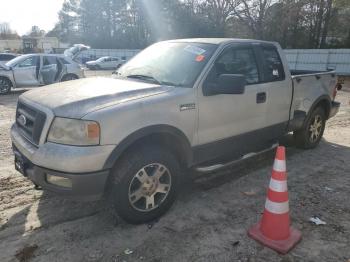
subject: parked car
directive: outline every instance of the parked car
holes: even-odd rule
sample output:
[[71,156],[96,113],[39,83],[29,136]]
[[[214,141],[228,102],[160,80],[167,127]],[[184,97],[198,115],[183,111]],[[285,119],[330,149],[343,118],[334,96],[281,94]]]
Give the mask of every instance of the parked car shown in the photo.
[[126,62],[126,61],[116,57],[104,56],[106,57],[102,57],[94,61],[90,61],[86,62],[86,67],[93,70],[110,69],[116,69]]
[[19,97],[15,122],[11,130],[16,169],[45,190],[56,192],[62,196],[85,200],[97,199],[104,196],[112,202],[120,216],[130,223],[142,223],[153,220],[166,212],[175,200],[187,169],[193,169],[203,173],[212,172],[275,147],[280,137],[293,131],[297,146],[304,148],[314,148],[320,143],[325,127],[326,121],[338,112],[340,103],[335,102],[336,91],[336,77],[334,72],[291,72],[281,48],[277,43],[251,40],[227,39],[189,39],[161,42],[150,46],[120,68],[113,78],[91,78],[57,84],[24,93]]
[[0,64],[3,64],[17,57],[17,55],[16,54],[8,53],[0,53]]
[[0,94],[5,94],[10,92],[11,88],[32,87],[41,86],[64,81],[72,80],[84,77],[84,72],[81,66],[71,58],[64,55],[38,54],[29,54],[17,57],[2,65],[0,65]]

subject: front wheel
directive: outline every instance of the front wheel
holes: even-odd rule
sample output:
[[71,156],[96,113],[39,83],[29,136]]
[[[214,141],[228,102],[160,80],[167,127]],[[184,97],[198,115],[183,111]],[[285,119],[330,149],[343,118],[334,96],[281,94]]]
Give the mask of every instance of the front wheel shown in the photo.
[[172,205],[177,195],[180,172],[179,163],[172,153],[160,147],[154,146],[144,146],[129,151],[118,163],[112,171],[112,180],[111,199],[115,207],[118,214],[126,221],[130,223],[136,224],[148,222],[157,218],[164,214]]
[[326,121],[326,116],[325,111],[322,107],[317,107],[311,114],[307,120],[304,124],[302,129],[297,131],[294,131],[294,136],[297,146],[306,149],[308,149],[316,147],[319,143],[323,135],[325,127]]
[[3,77],[0,77],[0,94],[2,95],[7,94],[11,91],[11,87],[12,85],[10,81],[10,80],[7,79]]

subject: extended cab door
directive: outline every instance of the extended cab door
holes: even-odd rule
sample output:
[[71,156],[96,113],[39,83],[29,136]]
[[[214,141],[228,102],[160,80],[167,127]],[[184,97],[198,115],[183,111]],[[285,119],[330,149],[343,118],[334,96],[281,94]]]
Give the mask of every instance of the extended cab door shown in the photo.
[[259,63],[262,73],[262,83],[259,87],[259,92],[266,93],[266,112],[264,118],[264,126],[269,128],[270,132],[270,137],[273,138],[279,137],[285,133],[289,118],[290,108],[292,96],[292,87],[291,78],[289,72],[283,69],[288,68],[287,62],[280,57],[280,52],[283,52],[281,48],[273,44],[263,43],[258,45],[260,63]]
[[23,86],[38,86],[39,84],[39,78],[40,60],[38,55],[34,55],[29,57],[15,66],[13,67],[13,71],[14,77],[16,84],[18,87]]
[[[199,118],[198,125],[198,141],[199,145],[195,149],[195,162],[201,162],[227,155],[234,157],[238,157],[250,152],[257,151],[266,147],[266,130],[262,130],[265,124],[266,104],[266,99],[260,94],[261,78],[257,58],[258,54],[255,47],[251,44],[235,44],[224,49],[212,66],[202,85],[202,90],[199,90],[198,95]],[[214,84],[218,84],[218,77],[222,74],[237,74],[244,75],[246,80],[245,90],[243,94],[219,94],[207,96],[203,95],[203,88],[208,81]]]

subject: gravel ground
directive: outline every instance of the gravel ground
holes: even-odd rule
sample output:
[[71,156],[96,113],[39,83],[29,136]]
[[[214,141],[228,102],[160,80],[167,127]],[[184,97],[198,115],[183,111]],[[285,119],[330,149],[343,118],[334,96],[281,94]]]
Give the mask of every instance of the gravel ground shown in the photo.
[[[14,118],[16,102],[19,95],[25,90],[20,90],[0,98],[0,261],[157,261],[350,261],[350,173],[350,109],[348,92],[339,92],[337,100],[343,103],[339,114],[328,122],[324,137],[317,149],[305,151],[295,148],[289,135],[282,142],[287,145],[287,163],[291,213],[293,226],[302,231],[303,239],[289,254],[282,256],[248,238],[246,233],[248,228],[259,220],[263,207],[273,159],[273,152],[255,158],[219,173],[198,177],[184,185],[178,200],[170,211],[158,221],[152,224],[133,226],[120,221],[103,201],[86,203],[73,202],[45,192],[34,190],[33,185],[14,170],[9,130]],[[316,226],[308,221],[311,216],[317,216],[326,222],[326,225]],[[111,73],[105,72],[88,72],[88,75]]]

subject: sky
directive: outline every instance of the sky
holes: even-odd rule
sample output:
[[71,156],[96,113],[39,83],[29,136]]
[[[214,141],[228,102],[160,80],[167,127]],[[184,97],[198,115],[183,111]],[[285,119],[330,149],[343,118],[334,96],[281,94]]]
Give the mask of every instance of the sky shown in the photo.
[[18,34],[21,35],[28,33],[33,25],[37,25],[41,29],[48,31],[52,29],[58,20],[58,12],[61,8],[64,0],[0,0],[0,23],[5,22],[9,22],[11,29],[17,31]]

